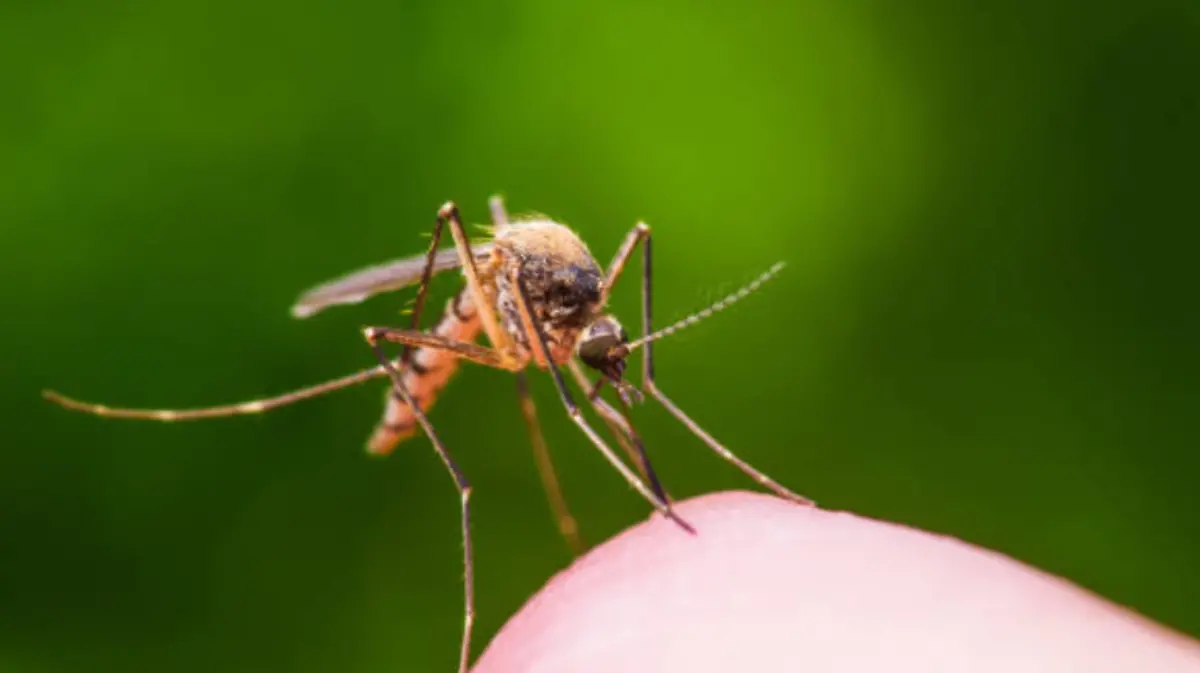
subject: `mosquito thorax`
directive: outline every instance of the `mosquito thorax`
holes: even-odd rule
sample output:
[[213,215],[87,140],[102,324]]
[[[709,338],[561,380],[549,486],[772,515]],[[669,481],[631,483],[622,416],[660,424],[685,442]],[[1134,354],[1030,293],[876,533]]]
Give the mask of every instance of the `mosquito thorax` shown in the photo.
[[582,361],[590,367],[599,371],[615,381],[621,380],[625,366],[625,351],[624,347],[628,340],[625,330],[615,318],[609,315],[602,315],[587,326],[582,333],[578,342],[577,353]]
[[548,220],[515,221],[495,241],[504,251],[506,259],[518,266],[518,272],[526,286],[534,313],[552,329],[580,330],[590,322],[600,298],[603,282],[603,272],[579,237],[564,225]]

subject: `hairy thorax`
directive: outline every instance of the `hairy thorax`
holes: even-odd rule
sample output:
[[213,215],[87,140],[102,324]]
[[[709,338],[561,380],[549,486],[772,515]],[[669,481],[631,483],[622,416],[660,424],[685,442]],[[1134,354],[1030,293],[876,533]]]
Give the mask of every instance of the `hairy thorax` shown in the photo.
[[497,233],[492,258],[479,269],[482,282],[497,310],[503,327],[512,338],[519,355],[525,359],[532,358],[540,367],[544,365],[523,325],[517,302],[517,290],[512,281],[514,270],[526,289],[535,323],[541,326],[547,338],[551,355],[556,363],[564,364],[573,356],[575,345],[581,331],[594,317],[598,309],[604,281],[602,272],[586,246],[572,230],[550,220],[532,220],[514,223]]

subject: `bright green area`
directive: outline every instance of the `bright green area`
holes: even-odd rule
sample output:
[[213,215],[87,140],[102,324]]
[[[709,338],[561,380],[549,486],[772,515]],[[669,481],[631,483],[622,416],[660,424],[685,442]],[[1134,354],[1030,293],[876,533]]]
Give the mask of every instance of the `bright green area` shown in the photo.
[[[1200,328],[1195,265],[1200,217],[1200,14],[1194,3],[832,3],[487,3],[93,2],[9,2],[0,9],[0,228],[4,415],[0,476],[0,666],[5,671],[452,671],[461,616],[457,502],[443,469],[422,438],[384,462],[366,458],[361,444],[378,416],[383,385],[372,385],[257,418],[168,426],[72,416],[37,399],[43,386],[118,405],[198,405],[271,394],[371,364],[358,327],[397,322],[408,292],[296,323],[286,310],[300,289],[360,266],[422,250],[438,204],[457,198],[472,221],[485,221],[487,195],[502,190],[514,210],[543,211],[578,228],[603,263],[639,217],[655,227],[658,319],[679,319],[784,258],[788,270],[746,302],[660,345],[661,385],[715,434],[783,482],[829,505],[958,535],[1052,570],[1191,634],[1200,634],[1200,430]],[[479,623],[477,649],[568,557],[547,513],[507,374],[466,368],[431,415],[476,487]],[[566,421],[545,375],[533,384],[570,500],[592,542],[637,521],[647,510]],[[661,473],[678,496],[750,485],[650,404],[635,413]],[[637,327],[637,286],[619,289],[614,310]],[[432,306],[439,309],[455,282],[443,278]]]

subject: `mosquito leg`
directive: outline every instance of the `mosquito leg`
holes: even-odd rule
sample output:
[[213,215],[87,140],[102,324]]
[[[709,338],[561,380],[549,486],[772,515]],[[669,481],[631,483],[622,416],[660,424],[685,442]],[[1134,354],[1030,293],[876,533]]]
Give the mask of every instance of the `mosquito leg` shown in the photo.
[[600,306],[606,306],[612,288],[616,283],[628,262],[631,258],[638,243],[649,237],[650,229],[645,223],[639,222],[626,236],[608,269],[602,293]]
[[[627,415],[610,405],[604,399],[596,397],[589,400],[593,407],[609,425],[625,448],[656,495],[665,502],[670,503],[672,499],[661,483],[651,463],[643,442],[640,438]],[[620,440],[624,435],[625,441]]]
[[[420,328],[420,317],[423,309],[434,268],[436,257],[444,223],[439,217],[430,238],[430,244],[427,252],[425,265],[422,274],[417,295],[414,301],[410,328],[415,331]],[[412,357],[413,349],[411,344],[405,344],[400,357],[402,369],[406,369],[409,365]]]
[[145,409],[117,408],[73,399],[51,390],[42,391],[47,400],[69,409],[103,417],[168,422],[198,420],[260,413],[315,397],[387,375],[383,366],[377,366],[336,379],[272,397],[231,404],[191,409]]
[[494,306],[487,300],[475,263],[475,259],[465,232],[457,205],[453,202],[447,202],[439,210],[437,215],[439,226],[448,223],[462,262],[463,271],[470,289],[473,301],[488,339],[495,351],[500,357],[505,369],[515,368],[511,339],[502,327],[497,317]]
[[572,516],[561,490],[549,451],[537,417],[536,407],[528,388],[528,381],[524,372],[517,372],[516,376],[519,402],[529,433],[539,474],[560,533],[576,556],[582,555],[587,549],[579,534],[576,519]]
[[524,365],[507,359],[497,350],[469,342],[450,339],[426,332],[407,329],[384,327],[367,327],[362,331],[369,342],[379,341],[450,351],[457,357],[486,366],[507,371],[519,371]]
[[[391,452],[396,444],[404,439],[410,430],[415,429],[411,423],[413,417],[403,410],[402,401],[393,393],[386,399],[383,417],[368,441],[368,452],[378,455],[384,455]],[[435,265],[442,232],[447,220],[440,212],[431,237],[413,309],[409,333],[419,332],[420,318]],[[414,346],[421,343],[407,340],[399,340],[404,346],[400,356],[401,376],[407,376],[413,369]],[[447,310],[452,312],[447,318],[455,318],[457,322],[451,323],[461,329],[466,329],[466,324],[458,311],[458,299],[463,295],[457,295]],[[472,304],[479,305],[479,295],[469,288]],[[466,249],[467,258],[474,260],[469,245]],[[461,261],[464,249],[456,248]],[[477,327],[471,329],[472,337],[478,331]],[[431,404],[433,400],[430,396],[424,403]],[[440,334],[432,337],[444,339]],[[444,321],[438,326],[449,324]],[[376,329],[376,337],[381,335]],[[418,370],[418,378],[422,375]]]
[[475,617],[473,552],[471,543],[469,498],[471,493],[471,486],[466,478],[436,434],[432,426],[403,384],[402,376],[385,355],[377,338],[368,330],[365,337],[372,350],[392,380],[394,390],[410,408],[453,479],[460,496],[464,571],[464,621],[458,669],[459,673],[468,673],[471,634]]
[[[811,499],[799,495],[784,487],[739,457],[703,429],[659,389],[655,381],[652,356],[653,342],[648,342],[644,344],[643,367],[643,388],[661,403],[667,411],[687,427],[715,453],[750,477],[756,482],[781,497],[803,505],[816,505]],[[630,236],[640,235],[643,253],[642,312],[643,332],[647,335],[652,334],[652,268],[651,237],[649,227],[643,223],[639,223]]]
[[[337,379],[273,397],[232,404],[193,409],[142,409],[114,408],[104,405],[79,401],[50,390],[43,391],[43,397],[66,408],[104,417],[162,421],[167,422],[197,420],[239,415],[256,414],[357,384],[387,374],[385,366],[379,366]],[[417,330],[432,274],[443,222],[440,218],[434,229],[412,314],[412,331]],[[412,347],[408,343],[397,362],[400,369],[406,369],[411,358]]]
[[651,490],[612,450],[588,423],[570,394],[558,366],[551,357],[546,337],[540,326],[536,324],[532,316],[528,292],[521,278],[514,272],[512,280],[516,290],[516,301],[524,327],[534,338],[530,340],[535,343],[551,374],[569,416],[602,454],[621,474],[631,486],[660,512],[687,532],[694,533],[694,529],[674,512],[670,505]]
[[628,421],[604,400],[588,392],[593,387],[586,374],[576,360],[572,359],[567,363],[568,369],[579,388],[585,392],[585,398],[609,428],[639,472],[644,480],[651,481],[640,458],[637,450],[632,443],[635,433]]
[[[655,494],[665,502],[672,502],[670,495],[662,486],[649,460],[648,455],[640,438],[627,414],[623,413],[595,394],[588,394],[586,398],[595,411],[599,414],[640,472],[643,479],[648,482]],[[568,362],[568,368],[580,388],[586,392],[592,386],[577,359],[573,359]],[[602,377],[597,383],[604,382]]]

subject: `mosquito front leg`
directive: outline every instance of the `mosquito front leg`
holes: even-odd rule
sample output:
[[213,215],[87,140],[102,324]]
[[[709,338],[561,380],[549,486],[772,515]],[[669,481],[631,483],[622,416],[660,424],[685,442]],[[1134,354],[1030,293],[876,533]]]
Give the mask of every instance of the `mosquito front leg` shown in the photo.
[[[657,399],[668,411],[719,456],[739,469],[759,484],[783,498],[805,505],[815,505],[813,501],[784,487],[739,457],[703,429],[659,389],[655,381],[652,355],[653,341],[648,341],[644,344],[643,367],[643,389]],[[617,258],[609,272],[610,277],[618,276],[637,242],[641,241],[643,254],[642,310],[643,335],[652,335],[652,240],[649,227],[643,223],[639,223],[627,238],[628,252]]]
[[612,289],[633,254],[637,244],[648,237],[650,233],[649,226],[640,221],[626,236],[608,269],[599,306],[604,307],[607,303]]
[[[651,464],[644,445],[627,414],[623,413],[595,394],[587,394],[586,398],[595,411],[599,414],[640,472],[642,477],[649,483],[655,494],[665,502],[672,502],[670,494],[664,489]],[[572,359],[568,364],[568,368],[580,389],[586,391],[593,387],[577,359]],[[602,378],[596,383],[601,383],[606,379]]]
[[551,356],[547,338],[543,331],[533,318],[528,291],[518,273],[515,269],[511,279],[516,290],[516,302],[524,328],[531,337],[530,341],[535,345],[551,374],[569,416],[602,454],[621,474],[631,486],[660,512],[687,532],[694,533],[694,529],[674,512],[669,503],[657,495],[620,459],[587,422],[571,395],[567,387],[557,364]]
[[447,202],[438,211],[439,226],[443,223],[449,224],[462,264],[465,277],[485,332],[492,346],[502,359],[502,369],[510,369],[518,365],[512,355],[513,349],[511,339],[502,327],[497,317],[494,306],[488,301],[478,274],[473,254],[463,226],[457,205],[453,202]]
[[582,555],[587,549],[580,536],[576,520],[571,513],[562,492],[543,432],[537,417],[536,406],[528,388],[527,377],[523,371],[516,373],[519,404],[528,429],[538,471],[559,531],[575,555]]
[[468,673],[471,634],[475,617],[473,553],[470,532],[470,518],[469,499],[472,487],[445,447],[441,442],[428,419],[404,386],[401,374],[387,358],[375,334],[369,328],[364,335],[372,350],[392,380],[395,393],[407,404],[449,472],[460,495],[461,511],[461,524],[464,555],[464,621],[458,669],[459,673]]

